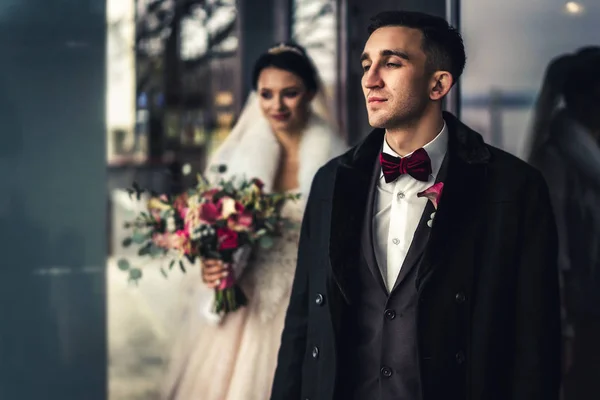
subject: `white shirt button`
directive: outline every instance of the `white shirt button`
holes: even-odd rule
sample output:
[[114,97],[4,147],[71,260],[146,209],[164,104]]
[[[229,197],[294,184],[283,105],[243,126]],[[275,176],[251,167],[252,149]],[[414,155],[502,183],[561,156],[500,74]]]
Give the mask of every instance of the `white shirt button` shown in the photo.
[[395,238],[391,241],[396,245],[398,245],[400,242],[401,241],[397,238]]
[[399,192],[397,195],[397,196],[399,200],[405,198],[405,193],[403,192]]

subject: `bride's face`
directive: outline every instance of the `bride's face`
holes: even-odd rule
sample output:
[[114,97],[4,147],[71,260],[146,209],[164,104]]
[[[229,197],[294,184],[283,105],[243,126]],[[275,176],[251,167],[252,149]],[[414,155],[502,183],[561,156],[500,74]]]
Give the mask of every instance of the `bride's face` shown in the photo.
[[306,120],[308,113],[308,108],[313,96],[308,91],[302,79],[293,73],[288,71],[273,67],[269,67],[262,70],[258,78],[257,85],[257,90],[259,95],[261,110],[275,131],[293,131],[301,128]]

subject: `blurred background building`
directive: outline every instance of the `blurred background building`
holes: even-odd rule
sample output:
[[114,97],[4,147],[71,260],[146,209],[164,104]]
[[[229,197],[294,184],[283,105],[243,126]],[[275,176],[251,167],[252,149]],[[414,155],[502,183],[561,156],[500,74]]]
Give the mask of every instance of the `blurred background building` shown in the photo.
[[294,39],[307,48],[324,78],[344,134],[352,145],[369,132],[360,86],[360,54],[365,40],[368,17],[385,9],[417,10],[443,16],[460,29],[465,39],[468,58],[466,72],[446,103],[447,108],[484,135],[488,142],[520,156],[522,140],[529,127],[533,103],[548,62],[556,55],[600,42],[600,2],[594,0],[571,2],[560,0],[253,0],[5,0],[0,3],[0,40],[4,52],[0,70],[0,119],[4,133],[0,150],[0,170],[5,196],[0,196],[0,237],[5,248],[0,279],[0,399],[121,400],[156,399],[171,331],[171,317],[179,310],[174,297],[183,274],[147,276],[138,288],[129,286],[113,260],[127,252],[121,246],[123,221],[132,211],[132,205],[115,191],[136,182],[159,191],[177,190],[192,182],[213,148],[229,133],[249,91],[251,65],[260,53],[277,41]]

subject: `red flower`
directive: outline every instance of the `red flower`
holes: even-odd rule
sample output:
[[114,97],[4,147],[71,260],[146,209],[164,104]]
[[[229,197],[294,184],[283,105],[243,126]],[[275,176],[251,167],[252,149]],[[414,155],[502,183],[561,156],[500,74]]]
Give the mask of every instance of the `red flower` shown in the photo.
[[216,205],[212,203],[204,203],[199,207],[201,207],[200,212],[200,219],[210,224],[214,223],[218,218],[219,214],[219,211]]
[[254,178],[252,181],[252,183],[258,187],[258,189],[262,191],[262,190],[264,186],[264,182],[261,180],[257,178]]
[[438,205],[440,201],[444,185],[444,182],[439,182],[421,192],[417,193],[417,197],[425,197],[430,200],[433,204],[435,209],[437,210]]
[[230,228],[224,227],[226,228],[217,228],[217,236],[219,243],[219,250],[230,250],[238,248],[238,233]]

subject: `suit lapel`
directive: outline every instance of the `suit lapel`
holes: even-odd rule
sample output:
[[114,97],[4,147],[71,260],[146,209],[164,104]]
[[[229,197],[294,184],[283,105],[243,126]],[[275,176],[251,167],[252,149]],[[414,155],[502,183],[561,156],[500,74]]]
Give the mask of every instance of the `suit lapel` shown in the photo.
[[373,220],[374,202],[376,197],[377,185],[380,177],[381,171],[380,163],[376,160],[373,164],[371,180],[369,188],[368,197],[363,223],[361,243],[362,245],[362,253],[369,268],[374,278],[385,292],[388,292],[382,273],[381,269],[376,260],[373,243],[374,239],[373,232]]
[[449,127],[450,134],[447,171],[445,179],[443,192],[432,228],[419,265],[416,284],[419,290],[429,276],[446,260],[451,256],[454,248],[461,247],[465,250],[464,243],[460,242],[465,240],[473,242],[475,238],[467,238],[463,233],[477,213],[483,202],[482,195],[485,183],[488,162],[491,156],[480,135],[471,130],[450,114],[445,113],[444,117]]
[[329,248],[329,255],[333,279],[338,287],[346,302],[350,303],[352,296],[354,271],[351,267],[356,265],[356,261],[360,256],[361,240],[365,213],[371,214],[367,207],[372,179],[373,165],[381,148],[385,131],[377,128],[353,151],[343,156],[337,169],[334,181]]

